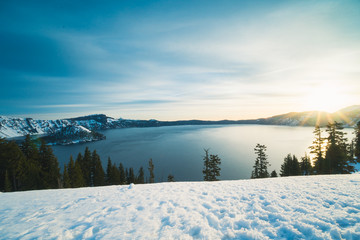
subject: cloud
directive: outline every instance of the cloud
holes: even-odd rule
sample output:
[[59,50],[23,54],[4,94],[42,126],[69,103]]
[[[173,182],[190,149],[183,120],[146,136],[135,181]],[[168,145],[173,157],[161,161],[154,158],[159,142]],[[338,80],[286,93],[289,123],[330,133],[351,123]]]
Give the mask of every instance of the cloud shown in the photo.
[[0,92],[0,112],[10,111],[10,107],[3,104],[12,99],[11,108],[20,110],[20,105],[44,111],[51,108],[63,111],[71,109],[125,109],[130,114],[145,109],[173,113],[179,111],[194,113],[192,106],[207,107],[198,114],[208,111],[218,112],[220,108],[235,112],[238,106],[249,111],[246,106],[256,107],[260,112],[281,104],[281,109],[297,107],[296,101],[300,101],[309,89],[321,86],[325,83],[341,83],[346,86],[343,92],[354,95],[353,90],[359,88],[360,34],[356,23],[360,21],[358,11],[360,4],[356,1],[319,1],[315,2],[253,1],[227,1],[221,4],[215,1],[184,1],[177,3],[166,1],[112,1],[100,4],[89,2],[87,8],[81,3],[57,3],[24,1],[19,4],[7,2],[0,11],[0,21],[8,23],[0,26],[0,74],[7,77],[1,80],[4,87]]

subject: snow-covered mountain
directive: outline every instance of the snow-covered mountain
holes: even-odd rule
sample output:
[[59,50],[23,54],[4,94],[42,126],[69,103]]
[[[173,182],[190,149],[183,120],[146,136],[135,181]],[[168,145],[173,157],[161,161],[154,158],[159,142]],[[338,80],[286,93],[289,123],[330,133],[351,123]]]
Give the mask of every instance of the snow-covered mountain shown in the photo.
[[11,138],[20,137],[24,136],[28,134],[33,135],[38,135],[44,137],[49,140],[53,143],[67,144],[77,142],[90,141],[99,140],[103,138],[103,137],[90,129],[79,124],[75,121],[70,119],[52,120],[37,120],[30,118],[15,118],[0,116],[0,137],[5,138]]
[[168,121],[146,120],[115,119],[102,114],[93,115],[69,119],[53,120],[37,120],[30,118],[15,118],[0,116],[0,137],[7,138],[20,137],[28,134],[35,135],[54,136],[63,138],[66,143],[68,137],[72,142],[76,142],[76,137],[86,141],[97,140],[102,139],[101,135],[95,133],[100,130],[119,128],[140,127],[153,127],[183,125],[200,125],[223,124],[257,124],[276,125],[299,126],[315,126],[315,124],[319,124],[323,126],[332,121],[343,122],[345,126],[352,127],[360,120],[360,104],[346,108],[342,109],[334,113],[319,112],[315,111],[307,112],[296,112],[279,115],[267,118],[248,120],[243,120],[233,121],[229,120],[215,121],[190,120],[186,121]]
[[0,239],[360,239],[360,173],[349,175],[332,175],[289,177],[247,180],[208,182],[183,182],[85,188],[29,191],[23,192],[0,193]]
[[[35,134],[39,134],[46,135],[54,133],[60,129],[68,127],[73,125],[73,123],[67,120],[37,120],[30,118],[15,118],[0,116],[0,137],[9,138],[23,136],[28,134],[32,135]],[[83,131],[85,130],[78,125],[78,131]]]

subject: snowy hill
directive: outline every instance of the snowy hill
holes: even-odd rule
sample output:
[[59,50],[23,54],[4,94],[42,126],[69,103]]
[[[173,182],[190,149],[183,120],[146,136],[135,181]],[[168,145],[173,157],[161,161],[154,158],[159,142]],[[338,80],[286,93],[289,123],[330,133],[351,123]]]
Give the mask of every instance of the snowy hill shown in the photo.
[[0,238],[5,239],[171,239],[360,239],[360,173],[350,175],[332,175],[278,178],[267,179],[211,182],[186,182],[104,187],[0,193]]

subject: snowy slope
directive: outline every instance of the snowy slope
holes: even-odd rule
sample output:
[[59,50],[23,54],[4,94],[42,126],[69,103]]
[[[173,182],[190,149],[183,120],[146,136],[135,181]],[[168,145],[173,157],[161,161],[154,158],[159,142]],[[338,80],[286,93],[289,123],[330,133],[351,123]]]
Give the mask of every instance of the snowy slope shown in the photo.
[[33,191],[9,193],[0,193],[0,239],[177,239],[360,239],[360,173],[352,175],[341,175],[277,178],[272,179],[211,182],[187,182],[89,188]]
[[33,135],[47,135],[55,133],[60,130],[66,128],[73,127],[76,132],[90,132],[89,130],[68,120],[38,120],[30,118],[15,118],[0,116],[0,137],[6,138],[10,138],[24,136],[28,134]]

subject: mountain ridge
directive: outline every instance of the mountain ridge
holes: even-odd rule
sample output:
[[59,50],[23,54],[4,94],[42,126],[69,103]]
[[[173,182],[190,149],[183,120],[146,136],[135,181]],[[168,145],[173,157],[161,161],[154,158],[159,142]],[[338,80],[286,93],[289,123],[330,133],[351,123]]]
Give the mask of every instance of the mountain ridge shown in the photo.
[[279,125],[288,126],[313,126],[317,125],[324,126],[329,122],[337,121],[343,123],[345,127],[353,127],[360,119],[360,105],[354,105],[339,110],[333,113],[329,113],[321,111],[292,112],[273,116],[267,118],[263,118],[243,120],[221,120],[217,121],[199,120],[183,120],[171,121],[145,120],[117,119],[101,114],[96,114],[72,118],[52,120],[38,120],[31,118],[16,118],[4,116],[0,116],[0,137],[7,138],[21,137],[28,134],[33,135],[38,135],[46,138],[47,141],[53,141],[54,144],[68,144],[82,142],[101,140],[106,137],[96,131],[109,129],[139,127],[155,127],[185,125],[216,125],[239,124]]

